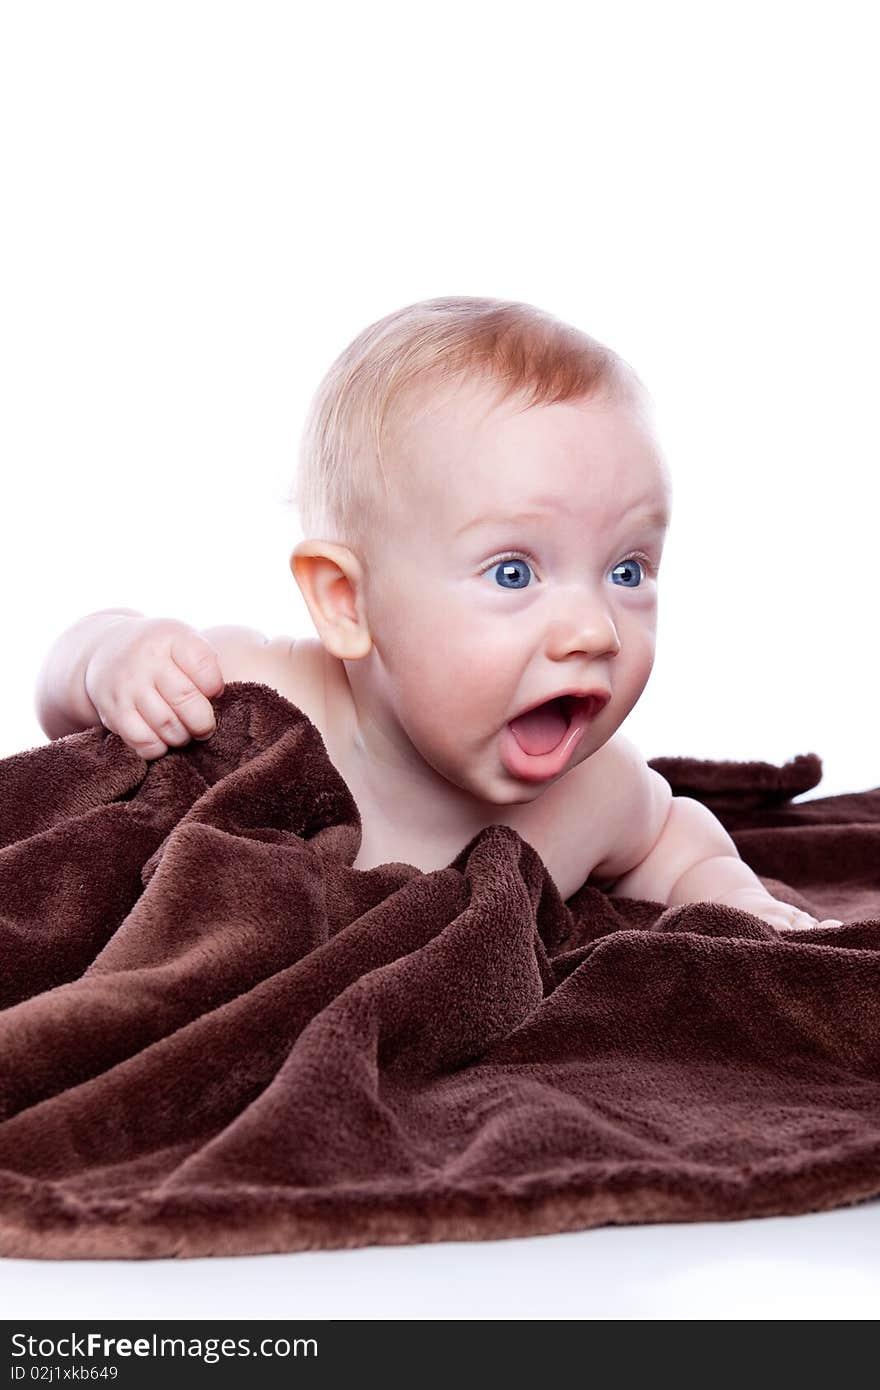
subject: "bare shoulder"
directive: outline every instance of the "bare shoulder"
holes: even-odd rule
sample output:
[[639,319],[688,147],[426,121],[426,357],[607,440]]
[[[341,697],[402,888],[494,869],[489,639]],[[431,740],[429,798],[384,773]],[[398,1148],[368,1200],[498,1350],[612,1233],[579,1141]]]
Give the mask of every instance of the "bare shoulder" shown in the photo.
[[[660,836],[672,802],[672,792],[667,780],[649,766],[642,752],[629,738],[618,732],[582,766],[587,768],[598,759],[596,765],[577,792],[579,797],[587,796],[592,809],[591,823],[596,824],[600,837],[596,850],[599,856],[589,877],[611,885],[643,860]],[[595,808],[598,803],[602,808],[601,820],[596,821]]]
[[223,625],[203,630],[202,634],[218,653],[224,682],[244,681],[265,684],[276,691],[306,713],[314,721],[320,684],[315,678],[318,665],[318,655],[314,648],[322,649],[317,639],[280,636],[271,639],[255,629],[233,625]]

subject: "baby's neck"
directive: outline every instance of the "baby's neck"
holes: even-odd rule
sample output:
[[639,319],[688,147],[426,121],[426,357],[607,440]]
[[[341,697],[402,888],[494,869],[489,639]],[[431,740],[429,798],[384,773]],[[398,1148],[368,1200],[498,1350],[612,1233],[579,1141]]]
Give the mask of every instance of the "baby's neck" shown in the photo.
[[464,843],[486,825],[500,821],[506,808],[476,798],[469,792],[451,783],[421,757],[412,746],[404,753],[381,729],[367,723],[365,727],[359,724],[345,750],[338,750],[344,768],[333,758],[357,800],[363,798],[388,826],[399,833],[403,828],[408,838],[427,843]]

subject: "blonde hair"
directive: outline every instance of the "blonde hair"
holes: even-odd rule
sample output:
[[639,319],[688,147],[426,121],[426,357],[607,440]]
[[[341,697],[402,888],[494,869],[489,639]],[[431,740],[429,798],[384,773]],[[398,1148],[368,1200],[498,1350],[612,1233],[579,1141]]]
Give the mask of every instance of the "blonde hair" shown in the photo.
[[498,387],[498,403],[524,395],[527,407],[606,395],[650,401],[650,396],[632,368],[614,352],[590,336],[529,303],[459,295],[419,301],[395,311],[366,327],[333,362],[312,398],[301,439],[296,483],[288,499],[296,508],[305,537],[334,541],[359,551],[368,537],[381,529],[391,490],[384,451],[395,421],[420,390],[475,378]]

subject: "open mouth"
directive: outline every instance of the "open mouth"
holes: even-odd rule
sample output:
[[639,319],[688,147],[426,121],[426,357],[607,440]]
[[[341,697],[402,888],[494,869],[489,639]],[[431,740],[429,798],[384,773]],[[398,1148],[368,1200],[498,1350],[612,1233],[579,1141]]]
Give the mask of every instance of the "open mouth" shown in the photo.
[[554,750],[561,742],[579,714],[587,716],[593,703],[591,697],[561,696],[545,702],[510,721],[510,726],[517,741],[524,752],[532,756],[544,755]]
[[560,696],[539,705],[507,722],[502,741],[502,759],[507,770],[519,779],[530,781],[544,780],[557,775],[562,771],[592,716],[601,706],[602,701],[593,697]]

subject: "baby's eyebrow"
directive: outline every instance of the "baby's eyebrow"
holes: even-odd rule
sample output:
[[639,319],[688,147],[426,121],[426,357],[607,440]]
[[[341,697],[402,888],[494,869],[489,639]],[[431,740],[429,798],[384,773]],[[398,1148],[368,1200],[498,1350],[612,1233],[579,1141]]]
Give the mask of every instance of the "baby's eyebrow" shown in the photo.
[[546,512],[524,511],[514,512],[491,513],[472,519],[464,525],[456,532],[456,536],[460,535],[469,530],[490,524],[498,524],[506,522],[533,521],[546,521],[551,519],[551,514]]
[[[546,522],[553,519],[553,511],[516,511],[484,514],[465,523],[455,534],[459,536],[472,529],[485,525],[527,521]],[[641,512],[636,520],[657,530],[667,530],[670,519],[665,510],[647,509]],[[623,517],[630,517],[637,508],[631,508]]]

